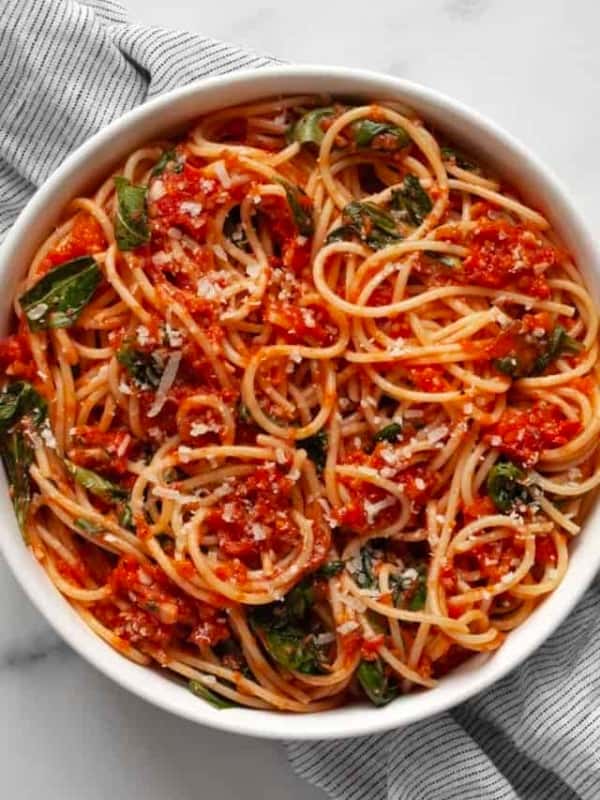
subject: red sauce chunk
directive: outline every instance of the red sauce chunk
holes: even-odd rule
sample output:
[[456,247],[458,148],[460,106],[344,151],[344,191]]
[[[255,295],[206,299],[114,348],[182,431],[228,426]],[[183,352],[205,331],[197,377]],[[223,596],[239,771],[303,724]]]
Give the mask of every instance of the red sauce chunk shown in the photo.
[[486,442],[498,448],[500,452],[528,468],[533,467],[538,461],[543,450],[561,447],[570,442],[581,430],[581,423],[577,420],[567,420],[556,406],[544,402],[540,402],[527,409],[517,409],[509,408],[505,410],[498,422],[485,435]]
[[177,641],[188,641],[193,644],[212,646],[231,637],[225,614],[221,611],[186,594],[170,580],[158,566],[151,564],[140,565],[133,557],[123,557],[111,573],[108,581],[116,598],[127,602],[131,606],[124,609],[110,603],[99,603],[96,609],[97,616],[120,637],[143,650],[147,647],[164,648]]
[[547,245],[531,230],[522,225],[516,225],[504,220],[493,220],[483,219],[471,235],[467,243],[470,252],[463,262],[465,282],[494,289],[511,288],[539,298],[549,298],[550,289],[544,277],[544,272],[557,263],[557,253],[553,248]]

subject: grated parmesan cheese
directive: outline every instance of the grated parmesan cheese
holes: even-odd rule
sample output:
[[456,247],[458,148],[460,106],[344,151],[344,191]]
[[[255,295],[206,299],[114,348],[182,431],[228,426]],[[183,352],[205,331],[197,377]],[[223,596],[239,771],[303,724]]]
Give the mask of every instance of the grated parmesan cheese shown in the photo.
[[153,264],[157,266],[161,266],[165,265],[169,263],[170,259],[166,252],[162,251],[159,251],[152,255],[152,260]]
[[46,447],[53,449],[56,449],[57,445],[56,439],[47,421],[46,422],[40,431],[41,437]]
[[319,634],[315,637],[314,642],[318,647],[326,645],[333,643],[336,639],[335,634],[328,632]]
[[213,168],[216,174],[217,178],[223,187],[227,189],[231,187],[231,179],[224,161],[221,160],[213,163]]
[[342,636],[347,634],[355,630],[359,627],[359,623],[353,620],[349,620],[338,626],[337,625],[337,630]]
[[152,182],[149,190],[148,195],[149,200],[154,201],[158,201],[166,194],[166,190],[163,181],[159,179]]
[[379,513],[383,510],[397,503],[394,497],[388,497],[376,503],[373,503],[368,500],[365,500],[364,505],[364,509],[367,516],[367,520],[368,524],[372,524]]
[[207,300],[213,300],[218,297],[219,292],[213,283],[206,277],[202,277],[197,284],[197,295]]
[[246,274],[252,279],[256,279],[260,274],[262,270],[261,265],[257,263],[251,263],[246,266]]
[[182,201],[179,206],[180,211],[189,215],[194,218],[198,217],[202,211],[202,204],[192,201]]
[[262,524],[258,523],[252,523],[251,528],[251,532],[253,537],[255,541],[262,541],[266,539],[267,535],[267,529]]
[[145,346],[149,344],[151,340],[150,332],[148,328],[144,325],[139,325],[136,330],[136,337],[137,341],[141,346]]
[[175,380],[181,359],[182,355],[179,350],[169,355],[167,362],[159,383],[154,401],[148,412],[147,417],[152,418],[158,415],[166,402],[168,393]]

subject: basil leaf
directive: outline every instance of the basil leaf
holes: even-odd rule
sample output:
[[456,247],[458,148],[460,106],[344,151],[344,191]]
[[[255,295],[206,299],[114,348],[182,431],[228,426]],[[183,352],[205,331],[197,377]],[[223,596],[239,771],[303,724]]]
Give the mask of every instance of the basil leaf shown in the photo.
[[311,144],[320,145],[324,137],[325,133],[320,123],[324,119],[331,116],[335,113],[333,108],[328,107],[311,110],[305,114],[290,127],[287,138],[291,142],[297,141],[301,144]]
[[402,239],[401,235],[397,230],[395,221],[390,214],[373,203],[353,201],[344,208],[343,219],[346,229],[350,228],[359,238],[374,249],[379,249]]
[[251,613],[251,623],[257,627],[282,629],[292,625],[297,626],[303,624],[314,602],[314,591],[310,577],[304,579],[291,589],[282,601],[275,602],[254,608]]
[[462,265],[461,259],[455,256],[434,251],[425,251],[425,255],[435,260],[450,269],[459,269]]
[[336,576],[344,570],[345,564],[343,560],[334,560],[322,565],[314,574],[316,578],[328,578]]
[[357,233],[354,227],[350,225],[342,225],[332,230],[328,235],[325,241],[325,244],[330,244],[339,241],[347,241],[357,234]]
[[519,377],[521,374],[520,364],[518,358],[514,356],[508,356],[494,359],[493,364],[496,369],[502,373],[511,377]]
[[394,422],[379,430],[373,437],[373,442],[375,443],[385,441],[392,443],[396,442],[402,433],[402,425]]
[[365,147],[374,146],[377,150],[376,143],[373,146],[373,140],[378,136],[382,134],[390,134],[395,138],[398,149],[408,146],[411,142],[410,136],[403,128],[386,122],[378,122],[368,119],[363,119],[353,123],[351,127],[354,140],[358,147]]
[[459,168],[476,173],[480,173],[480,170],[476,162],[466,155],[462,151],[452,147],[445,146],[441,148],[441,156],[444,161],[449,161],[456,164]]
[[223,233],[235,246],[247,252],[250,251],[250,246],[243,227],[241,219],[241,209],[239,204],[231,208],[225,219],[223,226]]
[[405,221],[414,226],[420,225],[433,207],[431,200],[428,195],[422,187],[418,178],[412,174],[407,174],[404,179],[402,187],[392,192],[391,206],[400,213],[400,217]]
[[0,454],[6,473],[14,509],[20,527],[23,532],[32,493],[32,488],[29,467],[33,461],[34,452],[29,435],[31,427],[38,428],[46,418],[48,405],[30,383],[20,381],[9,384],[0,395]]
[[83,518],[78,518],[74,520],[75,526],[86,532],[87,532],[93,535],[100,533],[103,529],[102,527]]
[[516,503],[527,503],[531,500],[527,487],[521,483],[525,476],[523,470],[511,461],[499,461],[489,471],[486,484],[489,495],[497,509],[503,512],[509,512]]
[[152,177],[160,176],[171,164],[170,171],[176,173],[180,173],[183,169],[183,164],[176,153],[175,149],[169,149],[162,154],[150,173]]
[[280,181],[285,190],[288,204],[290,208],[295,225],[301,235],[308,237],[312,236],[314,229],[314,225],[312,213],[312,203],[304,191],[299,187],[286,181]]
[[29,467],[33,461],[34,450],[22,431],[15,430],[3,438],[0,451],[10,489],[12,502],[19,526],[23,533],[32,494],[31,481],[29,473]]
[[114,502],[128,498],[128,492],[115,484],[99,475],[91,470],[79,466],[68,460],[65,460],[65,464],[69,472],[73,477],[75,481],[86,489],[92,494],[100,498],[106,502]]
[[121,251],[133,250],[137,247],[150,241],[150,232],[148,227],[146,201],[147,187],[134,185],[127,178],[117,175],[114,179],[117,195],[118,207],[115,222],[115,234],[118,246]]
[[390,584],[392,588],[392,598],[395,607],[403,607],[413,611],[422,610],[425,605],[427,593],[427,569],[425,565],[421,563],[412,568],[414,575],[407,575],[411,568],[401,575],[390,575]]
[[275,661],[287,669],[294,670],[307,674],[314,674],[318,672],[318,652],[312,637],[306,635],[303,631],[290,627],[283,629],[273,629],[265,632],[265,644],[269,653]]
[[163,366],[162,361],[158,355],[154,353],[149,353],[129,347],[123,347],[117,353],[117,359],[124,367],[140,388],[144,389],[151,388],[156,389],[159,385],[163,370]]
[[34,332],[50,328],[68,328],[76,322],[82,311],[92,297],[101,279],[101,273],[97,263],[92,256],[83,256],[59,265],[41,278],[18,299],[27,318],[29,327]]
[[359,587],[364,589],[377,587],[377,581],[373,569],[373,557],[371,544],[367,542],[367,545],[363,546],[360,551],[360,567],[353,573],[353,577],[356,583]]
[[276,662],[287,668],[310,674],[318,672],[319,660],[319,652],[310,633],[304,629],[307,625],[309,612],[314,602],[314,591],[311,578],[305,578],[288,593],[282,602],[277,602],[254,608],[250,613],[250,622],[253,628],[258,629],[262,632],[264,645],[271,656]]
[[200,682],[192,679],[188,683],[189,690],[196,696],[201,698],[217,709],[224,709],[234,707],[234,704],[212,692]]
[[378,658],[373,661],[362,660],[357,671],[357,677],[364,691],[368,698],[374,705],[379,706],[385,705],[395,698],[397,694],[397,688],[392,686],[386,676],[380,659]]
[[19,381],[9,384],[0,395],[0,432],[6,431],[25,417],[29,418],[34,426],[38,427],[47,416],[47,403],[33,387],[29,382]]
[[318,472],[322,472],[325,466],[327,455],[328,437],[326,431],[322,429],[312,436],[297,441],[296,446],[305,450],[310,460],[314,462]]
[[132,510],[129,503],[124,503],[121,508],[118,519],[120,525],[125,528],[134,531],[135,529]]
[[567,334],[565,328],[558,324],[551,333],[545,350],[535,361],[532,374],[541,374],[550,364],[550,363],[564,354],[574,354],[580,352],[583,348],[582,344]]

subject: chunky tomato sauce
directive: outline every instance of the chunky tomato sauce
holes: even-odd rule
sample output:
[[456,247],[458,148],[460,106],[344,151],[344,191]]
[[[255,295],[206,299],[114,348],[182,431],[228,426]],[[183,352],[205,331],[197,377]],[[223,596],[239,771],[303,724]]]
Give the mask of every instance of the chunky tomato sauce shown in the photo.
[[543,402],[538,402],[526,409],[507,408],[504,412],[499,421],[485,432],[485,440],[505,455],[515,460],[523,466],[529,468],[533,467],[539,460],[543,450],[561,447],[569,443],[582,429],[580,421],[566,419],[556,406]]

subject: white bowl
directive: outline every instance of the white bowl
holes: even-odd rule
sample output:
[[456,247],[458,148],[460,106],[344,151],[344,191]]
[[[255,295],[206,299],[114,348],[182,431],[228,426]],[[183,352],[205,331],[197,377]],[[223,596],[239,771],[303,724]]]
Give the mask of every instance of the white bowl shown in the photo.
[[[419,112],[423,118],[493,166],[520,190],[526,200],[543,210],[575,258],[595,294],[600,283],[600,252],[563,186],[533,154],[498,127],[470,109],[434,91],[406,81],[361,70],[315,66],[285,67],[248,71],[202,81],[168,93],[124,115],[77,149],[38,191],[21,214],[0,250],[0,282],[4,287],[0,313],[0,325],[5,331],[17,278],[23,274],[35,250],[52,229],[66,203],[76,195],[91,189],[126,155],[141,144],[182,128],[205,112],[264,97],[297,93],[324,93],[400,100]],[[517,630],[510,633],[502,647],[490,657],[476,656],[430,690],[399,698],[383,708],[355,705],[316,714],[300,715],[238,708],[215,710],[163,673],[131,663],[92,633],[57,591],[24,544],[18,529],[2,474],[0,490],[0,546],[13,573],[35,605],[60,635],[83,657],[122,686],[151,702],[180,716],[218,729],[267,738],[306,739],[346,737],[368,734],[406,725],[446,710],[489,686],[521,663],[557,628],[584,593],[600,565],[600,548],[595,541],[595,529],[600,522],[600,507],[596,506],[571,549],[570,565],[562,583]]]

